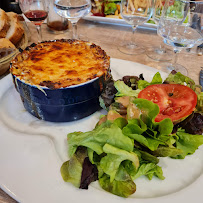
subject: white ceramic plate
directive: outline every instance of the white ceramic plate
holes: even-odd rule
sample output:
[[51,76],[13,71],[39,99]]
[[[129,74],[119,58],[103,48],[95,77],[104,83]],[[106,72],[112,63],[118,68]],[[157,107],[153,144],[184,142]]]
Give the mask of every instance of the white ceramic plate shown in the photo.
[[[89,13],[87,16],[83,17],[83,19],[96,22],[101,23],[111,24],[118,25],[126,26],[130,26],[126,21],[122,19],[112,18],[107,17],[93,16],[92,13]],[[144,23],[144,24],[137,27],[141,28],[155,30],[157,27],[157,25],[155,24],[148,23]]]
[[[116,196],[106,192],[100,188],[97,182],[92,183],[88,190],[83,190],[76,188],[72,185],[63,181],[60,174],[60,168],[63,162],[68,160],[66,137],[67,133],[75,131],[85,131],[92,130],[97,122],[101,112],[97,112],[89,117],[76,122],[64,123],[52,123],[38,120],[25,111],[18,94],[15,89],[10,75],[0,80],[0,178],[0,187],[18,201],[25,203],[54,203],[58,202],[63,203],[80,203],[81,201],[85,203],[91,203],[95,202],[100,203],[106,202],[107,203],[163,203],[177,203],[181,202],[188,203],[194,202],[195,203],[202,202],[203,168],[203,147],[200,147],[195,154],[188,156],[183,160],[176,160],[168,158],[161,158],[159,165],[162,166],[165,177],[164,181],[154,178],[150,181],[144,177],[142,177],[136,180],[137,192],[127,199]],[[118,79],[125,75],[138,75],[142,72],[146,80],[151,80],[157,70],[137,63],[116,59],[111,59],[111,66],[113,77]],[[165,73],[161,73],[163,78],[167,77]]]

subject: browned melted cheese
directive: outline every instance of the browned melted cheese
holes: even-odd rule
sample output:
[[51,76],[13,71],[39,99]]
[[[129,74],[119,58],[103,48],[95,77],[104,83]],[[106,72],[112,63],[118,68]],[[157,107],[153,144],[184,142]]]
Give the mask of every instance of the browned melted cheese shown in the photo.
[[27,83],[33,85],[45,86],[53,89],[62,88],[83,83],[95,78],[108,75],[110,70],[110,58],[106,55],[105,51],[98,46],[94,44],[86,42],[75,40],[59,40],[53,41],[40,43],[34,46],[31,46],[20,54],[12,61],[12,65],[10,70],[13,75]]

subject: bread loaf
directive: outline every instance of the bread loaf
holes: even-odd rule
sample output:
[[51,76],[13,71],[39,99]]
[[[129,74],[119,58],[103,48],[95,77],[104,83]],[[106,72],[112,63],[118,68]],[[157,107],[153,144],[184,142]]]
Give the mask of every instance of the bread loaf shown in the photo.
[[24,29],[22,24],[20,22],[18,18],[18,15],[16,13],[12,12],[8,12],[7,15],[9,19],[10,25],[10,27],[6,34],[6,38],[10,40],[14,45],[17,45],[20,40],[21,40],[24,33]]
[[8,55],[14,51],[16,50],[16,48],[14,44],[10,42],[11,41],[5,38],[1,38],[0,41],[0,60],[3,56],[4,57]]
[[1,9],[0,10],[0,38],[4,38],[5,37],[8,30],[10,26],[9,19],[5,11]]

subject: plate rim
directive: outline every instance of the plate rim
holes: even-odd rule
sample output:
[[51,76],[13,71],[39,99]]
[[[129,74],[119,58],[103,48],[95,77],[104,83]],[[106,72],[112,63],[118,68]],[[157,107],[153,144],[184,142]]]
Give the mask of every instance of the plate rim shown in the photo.
[[[112,24],[116,25],[125,26],[129,26],[130,28],[131,24],[130,26],[129,24],[124,21],[126,20],[115,18],[104,17],[98,16],[93,16],[92,12],[91,14],[90,12],[89,14],[82,18],[82,19],[90,21],[92,21],[100,23]],[[157,25],[156,24],[146,23],[142,24],[144,25],[139,25],[138,28],[153,30],[156,30],[157,29]]]

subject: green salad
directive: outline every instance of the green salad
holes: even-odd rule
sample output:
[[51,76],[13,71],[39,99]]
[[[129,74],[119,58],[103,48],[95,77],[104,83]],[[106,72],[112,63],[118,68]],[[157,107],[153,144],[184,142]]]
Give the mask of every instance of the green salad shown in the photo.
[[[88,132],[74,132],[67,135],[69,160],[64,163],[61,167],[61,174],[64,181],[72,183],[75,186],[82,189],[87,189],[89,184],[94,181],[98,181],[100,186],[106,191],[125,198],[136,192],[136,179],[142,176],[146,176],[150,181],[154,178],[165,179],[162,169],[159,165],[159,157],[170,157],[174,159],[183,159],[187,156],[193,154],[203,142],[203,138],[202,134],[203,126],[202,106],[203,96],[199,86],[195,85],[193,80],[179,73],[171,73],[163,82],[159,73],[156,73],[151,82],[146,82],[141,74],[140,77],[134,76],[125,76],[122,80],[114,81],[109,81],[101,97],[101,106],[107,110],[107,114],[102,116],[93,130]],[[172,119],[171,113],[159,121],[156,121],[161,109],[159,102],[153,102],[144,98],[140,98],[141,92],[152,87],[158,88],[163,86],[166,87],[178,84],[177,88],[182,88],[191,91],[197,101],[194,105],[194,110],[186,116],[187,112],[182,108],[178,113],[184,112],[184,118]],[[169,96],[174,103],[178,97],[173,91],[173,96],[170,92]]]

